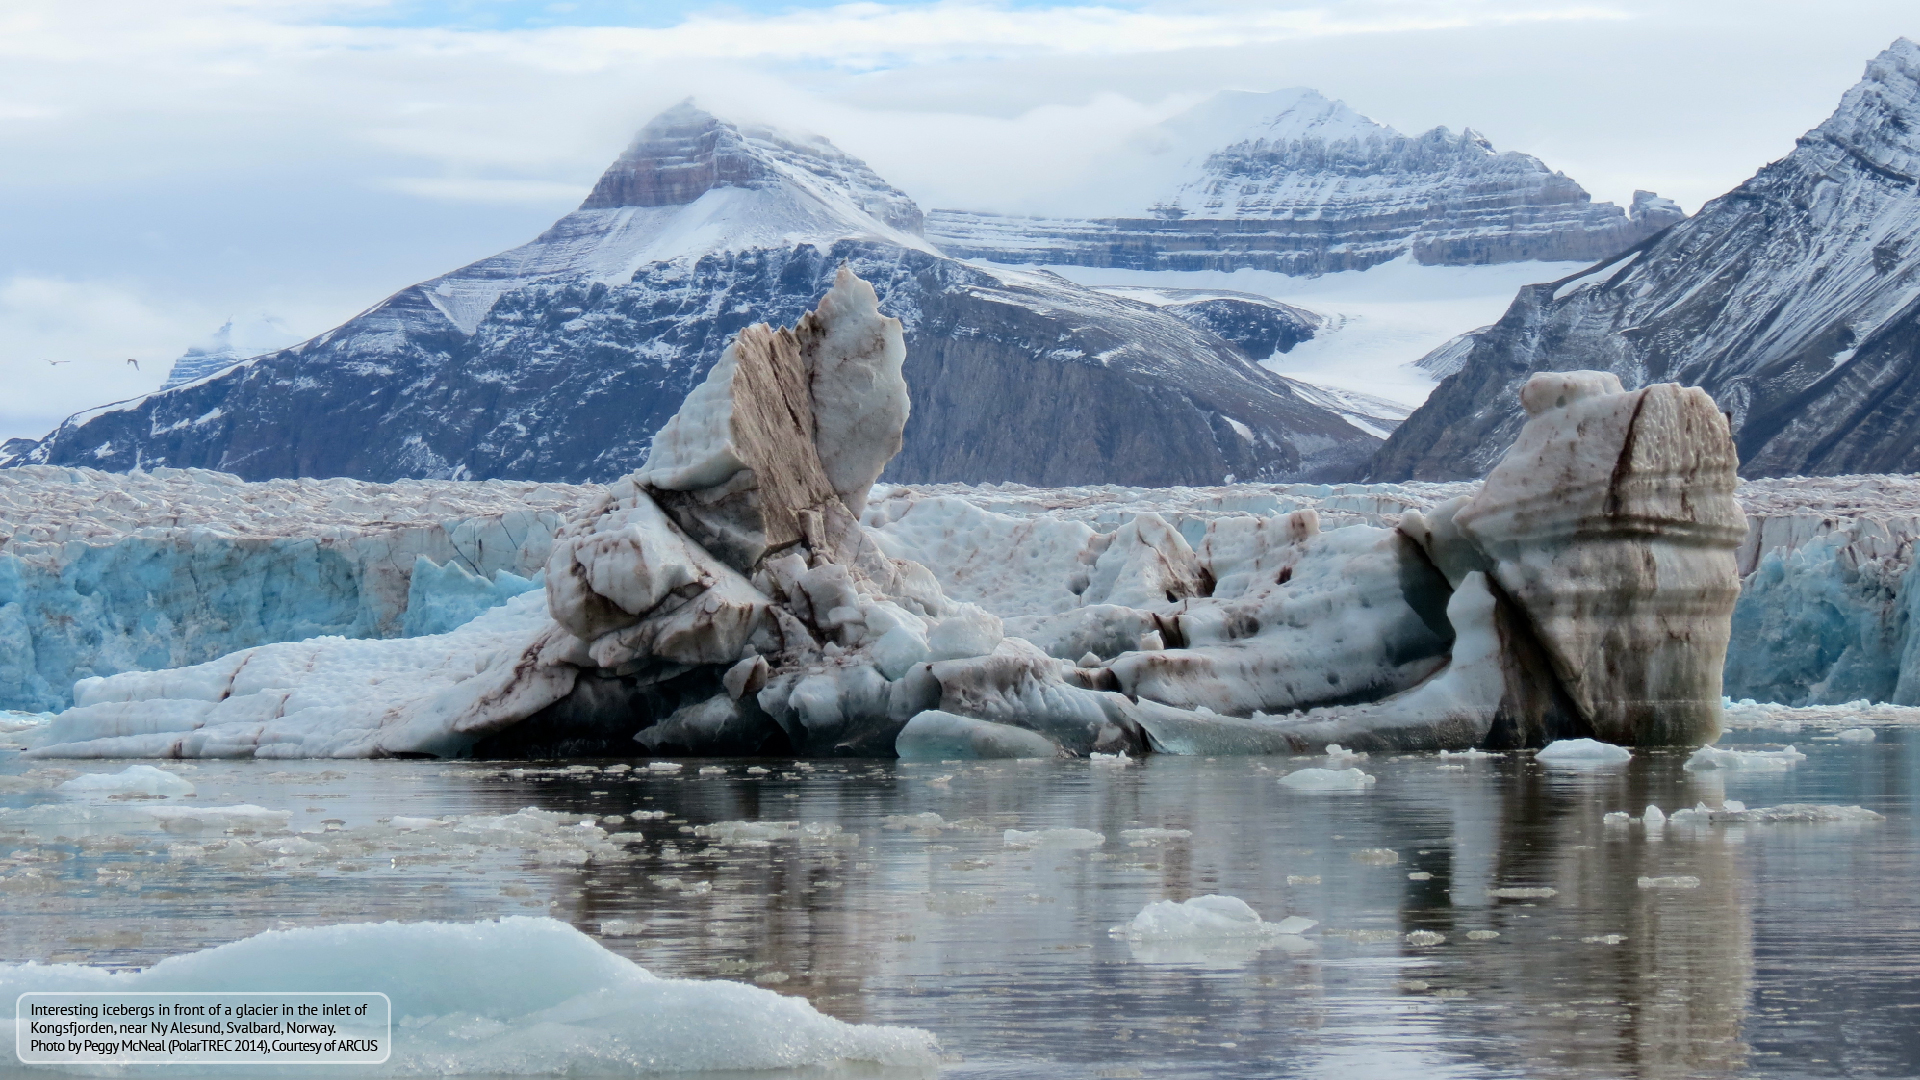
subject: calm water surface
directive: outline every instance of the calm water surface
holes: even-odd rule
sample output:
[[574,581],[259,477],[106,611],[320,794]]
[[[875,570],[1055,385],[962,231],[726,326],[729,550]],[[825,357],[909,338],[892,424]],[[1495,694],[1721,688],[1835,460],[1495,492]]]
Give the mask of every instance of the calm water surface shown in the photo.
[[[1084,763],[689,762],[678,776],[439,762],[203,762],[185,771],[202,806],[248,803],[292,811],[294,829],[370,830],[392,815],[506,814],[527,806],[600,818],[656,809],[666,818],[605,823],[634,855],[630,861],[574,865],[512,851],[384,850],[379,856],[253,861],[169,855],[178,838],[123,825],[7,827],[0,843],[0,957],[131,966],[280,927],[385,919],[467,920],[542,913],[570,922],[659,975],[756,981],[847,1020],[927,1027],[955,1058],[942,1077],[1447,1077],[1908,1076],[1920,1071],[1920,897],[1914,800],[1920,733],[1885,731],[1871,744],[1800,738],[1809,759],[1787,773],[1687,774],[1682,753],[1641,752],[1624,768],[1551,772],[1523,756],[1465,763],[1428,756],[1377,756],[1359,763],[1379,781],[1363,794],[1294,793],[1275,778],[1312,760],[1153,757],[1129,766]],[[1137,946],[1109,934],[1150,902],[1215,892],[1242,897],[1271,921],[1293,913],[1319,921],[1303,942],[1277,947]],[[1887,816],[1868,825],[1742,825],[1657,831],[1603,826],[1602,813],[1725,799],[1755,807],[1794,802],[1861,804]],[[839,837],[724,846],[691,830],[744,819],[838,825]],[[1099,847],[1008,847],[1005,829],[1083,828],[1105,834]],[[51,764],[104,772],[125,763],[28,763],[1,755],[0,775]],[[52,796],[0,786],[0,805],[20,809]],[[1191,830],[1191,837],[1151,842],[1121,835],[1135,828]],[[1641,888],[1640,877],[1697,877],[1696,888]],[[946,828],[898,819],[937,813]],[[1489,892],[1552,888],[1552,896]]]

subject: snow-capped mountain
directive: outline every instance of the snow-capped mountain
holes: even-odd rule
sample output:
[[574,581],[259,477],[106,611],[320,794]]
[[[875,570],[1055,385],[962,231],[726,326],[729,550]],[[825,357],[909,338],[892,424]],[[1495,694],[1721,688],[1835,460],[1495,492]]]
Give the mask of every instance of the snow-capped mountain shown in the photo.
[[199,379],[224,369],[242,360],[287,347],[298,342],[301,338],[279,318],[270,314],[251,317],[231,317],[205,340],[188,348],[172,365],[162,390]]
[[1421,263],[1459,265],[1534,260],[1593,260],[1622,250],[1684,217],[1675,203],[1640,191],[1629,209],[1593,201],[1579,184],[1527,154],[1499,151],[1472,129],[1456,134],[1443,127],[1407,137],[1307,88],[1264,94],[1222,94],[1137,139],[1128,160],[1108,171],[1125,178],[1087,196],[1089,209],[1076,217],[1036,218],[937,209],[927,217],[927,235],[950,255],[998,261],[1169,270],[1260,269],[1303,275],[1362,269],[1409,253]]
[[1554,283],[1524,287],[1500,322],[1474,334],[1462,365],[1394,435],[1375,460],[1376,479],[1448,479],[1480,476],[1504,452],[1523,422],[1512,393],[1534,370],[1611,369],[1630,387],[1671,380],[1706,388],[1730,416],[1746,477],[1920,471],[1920,444],[1912,427],[1920,404],[1920,94],[1920,45],[1902,38],[1873,60],[1830,118],[1798,139],[1795,149],[1669,232],[1623,258]]
[[885,311],[905,322],[913,415],[888,479],[1153,484],[1216,483],[1229,474],[1242,478],[1345,475],[1371,455],[1380,425],[1359,426],[1257,364],[1213,330],[1151,305],[1082,288],[1048,273],[983,270],[940,255],[919,234],[920,212],[911,199],[826,141],[733,124],[684,104],[654,119],[604,175],[584,203],[530,243],[404,290],[322,336],[162,392],[77,415],[32,447],[13,444],[4,463],[80,464],[105,469],[198,465],[256,478],[314,476],[606,480],[644,461],[653,436],[741,328],[752,323],[790,324],[819,300],[843,260],[877,288]]

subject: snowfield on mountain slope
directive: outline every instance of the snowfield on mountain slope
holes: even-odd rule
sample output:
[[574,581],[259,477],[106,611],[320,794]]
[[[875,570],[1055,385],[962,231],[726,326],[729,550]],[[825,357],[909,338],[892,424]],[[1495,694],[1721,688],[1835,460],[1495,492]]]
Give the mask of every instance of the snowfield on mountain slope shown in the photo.
[[1304,277],[1250,269],[1232,271],[1144,271],[1054,265],[1047,268],[1071,281],[1095,288],[1113,287],[1229,290],[1267,297],[1326,316],[1329,326],[1283,354],[1256,359],[1278,375],[1322,387],[1387,399],[1410,410],[1422,404],[1440,380],[1414,363],[1455,336],[1491,324],[1504,313],[1521,285],[1556,280],[1586,267],[1585,263],[1518,262],[1481,266],[1424,266],[1405,256],[1370,269]]

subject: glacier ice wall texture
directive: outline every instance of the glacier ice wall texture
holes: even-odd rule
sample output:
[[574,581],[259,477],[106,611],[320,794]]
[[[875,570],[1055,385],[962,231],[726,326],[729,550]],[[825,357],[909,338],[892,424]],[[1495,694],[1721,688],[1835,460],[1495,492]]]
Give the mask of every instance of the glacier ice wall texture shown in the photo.
[[332,635],[357,638],[441,633],[522,591],[535,588],[559,514],[580,496],[573,488],[527,484],[373,485],[350,481],[283,481],[249,486],[228,475],[186,469],[127,474],[34,466],[0,471],[0,707],[36,711],[65,708],[76,679],[197,664],[251,645]]

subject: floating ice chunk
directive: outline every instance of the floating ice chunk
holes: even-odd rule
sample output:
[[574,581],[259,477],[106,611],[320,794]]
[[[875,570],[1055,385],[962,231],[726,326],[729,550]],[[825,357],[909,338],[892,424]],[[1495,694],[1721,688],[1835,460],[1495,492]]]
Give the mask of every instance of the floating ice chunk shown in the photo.
[[268,932],[220,947],[169,958],[141,972],[121,973],[77,965],[0,964],[0,994],[9,999],[28,991],[115,991],[384,992],[392,1001],[394,1046],[388,1064],[363,1075],[622,1074],[715,1070],[830,1069],[850,1061],[931,1070],[940,1060],[931,1034],[911,1028],[853,1025],[822,1015],[804,1000],[733,982],[659,978],[564,923],[546,918],[508,917],[497,922],[353,924]]
[[637,809],[629,812],[628,817],[637,822],[644,821],[665,819],[668,815],[665,810],[657,810]]
[[1151,844],[1162,843],[1173,840],[1190,839],[1193,835],[1192,830],[1180,829],[1150,828],[1122,829],[1121,838],[1130,843],[1137,842]]
[[455,823],[451,820],[425,817],[396,816],[390,819],[388,823],[392,828],[409,831],[448,827]]
[[1344,761],[1355,761],[1368,757],[1367,753],[1349,750],[1337,743],[1331,743],[1326,746],[1325,754],[1332,762],[1337,763]]
[[797,821],[753,821],[741,820],[721,822],[693,828],[694,835],[725,843],[750,844],[794,839],[821,842],[833,842],[858,835],[844,833],[840,825],[821,823],[801,823]]
[[1290,773],[1280,778],[1278,782],[1299,791],[1362,791],[1376,783],[1376,778],[1356,768],[1336,769],[1305,768]]
[[882,827],[892,829],[937,830],[950,827],[950,823],[944,820],[937,812],[922,812],[917,814],[889,815],[882,819]]
[[1637,878],[1637,887],[1641,889],[1689,889],[1698,888],[1702,881],[1695,875],[1672,875],[1670,876],[1641,876]]
[[1366,848],[1353,851],[1350,855],[1351,860],[1370,865],[1393,865],[1398,863],[1399,857],[1395,850],[1384,848]]
[[1546,899],[1557,895],[1557,889],[1550,887],[1500,887],[1487,889],[1486,894],[1490,899]]
[[1790,745],[1779,751],[1751,751],[1724,749],[1711,746],[1701,746],[1685,763],[1684,768],[1689,771],[1728,770],[1757,771],[1783,771],[1806,759],[1805,755]]
[[1409,945],[1420,946],[1432,946],[1445,943],[1447,937],[1443,934],[1431,931],[1419,930],[1407,933],[1403,938]]
[[936,761],[1019,758],[1054,758],[1060,755],[1060,745],[1040,733],[1005,724],[958,715],[938,710],[928,710],[915,715],[896,736],[896,751],[902,761]]
[[1500,937],[1499,931],[1485,930],[1474,930],[1468,932],[1466,936],[1469,941],[1487,941],[1496,939]]
[[1124,767],[1137,763],[1125,751],[1109,754],[1096,751],[1089,754],[1089,762],[1094,765],[1117,767]]
[[1293,915],[1274,923],[1267,922],[1246,902],[1236,897],[1210,894],[1180,902],[1164,900],[1149,903],[1127,926],[1111,928],[1112,935],[1138,940],[1164,940],[1168,939],[1270,937],[1278,935],[1298,936],[1316,924],[1315,920]]
[[1603,817],[1603,824],[1609,826],[1625,826],[1632,822],[1630,815],[1623,811],[1607,812]]
[[655,761],[648,764],[645,771],[656,774],[676,774],[682,771],[683,766],[680,762],[662,761]]
[[648,925],[646,921],[632,921],[615,919],[601,922],[599,927],[601,936],[614,937],[638,936],[644,933]]
[[1861,727],[1856,727],[1842,730],[1837,733],[1837,738],[1843,741],[1856,742],[1865,742],[1874,741],[1876,737],[1875,733],[1871,728]]
[[143,811],[157,820],[161,828],[170,832],[193,832],[244,828],[273,830],[287,828],[292,812],[271,810],[252,804],[240,804],[226,807],[148,807]]
[[1590,767],[1623,763],[1630,759],[1632,753],[1624,747],[1583,738],[1556,741],[1535,753],[1535,760],[1556,767]]
[[1647,828],[1658,828],[1664,825],[1667,819],[1663,811],[1656,805],[1649,804],[1645,809],[1641,821]]
[[1077,828],[1051,828],[1029,831],[1006,829],[1003,835],[1004,846],[1019,848],[1058,847],[1080,849],[1100,847],[1106,842],[1104,834],[1090,830]]
[[1450,752],[1444,749],[1438,751],[1438,756],[1442,758],[1457,758],[1471,760],[1480,760],[1500,758],[1507,756],[1502,753],[1487,752],[1476,748],[1470,748],[1466,750]]
[[72,795],[140,795],[162,797],[174,797],[195,794],[195,786],[176,774],[149,765],[132,765],[118,773],[87,773],[60,784],[57,790]]
[[1808,804],[1783,804],[1778,806],[1728,812],[1712,812],[1711,819],[1716,822],[1727,821],[1774,823],[1859,823],[1885,821],[1883,815],[1856,805]]
[[1607,934],[1582,937],[1580,942],[1590,944],[1617,945],[1626,941],[1628,936],[1619,934]]

